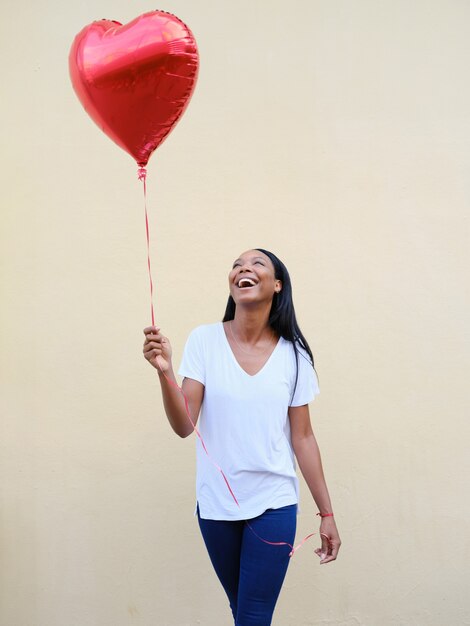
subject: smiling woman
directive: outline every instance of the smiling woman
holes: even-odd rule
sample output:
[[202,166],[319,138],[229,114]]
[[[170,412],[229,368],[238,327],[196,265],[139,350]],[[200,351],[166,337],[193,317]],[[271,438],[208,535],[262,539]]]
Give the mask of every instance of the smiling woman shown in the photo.
[[[201,439],[197,439],[197,513],[200,529],[215,571],[226,592],[236,626],[269,626],[288,566],[290,553],[288,544],[294,544],[299,487],[295,466],[296,459],[318,508],[321,521],[322,546],[316,550],[322,564],[335,560],[341,543],[334,519],[317,444],[311,426],[308,404],[319,391],[310,348],[297,323],[292,297],[291,281],[286,266],[272,253],[263,249],[253,249],[242,254],[234,263],[228,277],[230,291],[223,322],[196,327],[188,338],[179,372],[183,379],[182,387],[193,425],[199,420],[199,432],[208,449],[217,455],[229,485],[229,489],[205,452]],[[173,429],[180,437],[187,437],[194,429],[188,419],[184,400],[177,387],[173,369],[171,345],[156,326],[145,328],[144,357],[158,370],[166,414]]]

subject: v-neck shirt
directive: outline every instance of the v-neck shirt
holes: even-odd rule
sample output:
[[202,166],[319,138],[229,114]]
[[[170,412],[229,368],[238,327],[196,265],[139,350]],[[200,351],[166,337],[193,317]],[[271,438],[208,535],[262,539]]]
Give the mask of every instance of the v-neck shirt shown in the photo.
[[[196,447],[197,470],[196,493],[200,516],[205,519],[224,520],[250,519],[259,515],[269,508],[277,508],[298,503],[299,489],[291,440],[288,407],[308,404],[319,392],[317,378],[307,353],[298,345],[298,373],[296,385],[296,359],[293,344],[281,337],[261,369],[253,375],[246,372],[238,362],[227,339],[222,322],[197,327],[191,332],[185,346],[179,373],[182,377],[194,379],[205,386],[198,427],[210,457],[206,453],[198,437]],[[221,467],[240,505],[235,503],[221,473],[213,463]]]

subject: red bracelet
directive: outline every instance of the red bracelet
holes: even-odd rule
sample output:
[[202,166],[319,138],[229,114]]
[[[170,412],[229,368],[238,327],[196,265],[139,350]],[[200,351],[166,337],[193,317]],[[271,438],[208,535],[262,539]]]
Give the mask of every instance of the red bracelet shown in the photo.
[[319,512],[316,514],[322,518],[327,517],[334,516],[334,514],[332,513],[321,513]]

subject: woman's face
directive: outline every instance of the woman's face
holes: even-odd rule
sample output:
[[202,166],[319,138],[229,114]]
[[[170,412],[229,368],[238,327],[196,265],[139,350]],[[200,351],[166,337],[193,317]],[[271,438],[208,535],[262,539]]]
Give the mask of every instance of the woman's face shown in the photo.
[[230,293],[236,304],[264,302],[262,301],[267,301],[271,302],[274,294],[280,291],[282,287],[281,281],[275,278],[275,274],[274,267],[269,257],[257,250],[249,250],[236,259],[228,276]]

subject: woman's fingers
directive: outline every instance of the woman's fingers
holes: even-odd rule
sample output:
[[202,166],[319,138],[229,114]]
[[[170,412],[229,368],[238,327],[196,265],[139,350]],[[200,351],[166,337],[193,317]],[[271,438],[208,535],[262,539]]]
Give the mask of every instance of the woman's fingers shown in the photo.
[[330,547],[329,547],[327,556],[321,560],[321,564],[323,564],[336,560],[339,549],[339,545],[333,542],[331,542]]
[[149,335],[145,340],[143,346],[144,344],[144,348],[147,347],[159,347],[164,343],[164,339],[162,336],[156,335]]
[[162,344],[167,344],[168,342],[167,338],[162,335],[159,328],[153,327],[148,328],[144,329],[145,339],[144,345],[147,345],[152,342]]
[[158,347],[162,344],[166,343],[166,338],[160,334],[160,328],[154,326],[148,327],[144,329],[145,338],[144,345],[144,352],[148,347],[153,348]]
[[146,336],[150,334],[151,335],[156,334],[160,331],[160,327],[152,326],[148,327],[145,327],[143,331]]
[[321,558],[320,564],[324,564],[336,560],[341,543],[339,537],[333,536],[334,537],[329,536],[324,533],[321,533],[322,546],[314,551]]
[[171,360],[172,352],[171,345],[167,338],[160,333],[160,327],[154,326],[149,326],[144,329],[145,340],[143,346],[143,352],[144,356],[154,367],[158,367],[161,371],[166,371],[171,365]]
[[149,327],[145,329],[144,328],[145,342],[152,341],[158,341],[162,339],[163,337],[160,333],[160,328],[154,327]]
[[339,544],[335,543],[334,542],[332,549],[330,560],[335,560],[337,557],[340,546]]
[[143,350],[144,354],[148,355],[151,354],[158,355],[162,354],[163,350],[160,344],[155,343],[151,343],[146,345],[145,344]]
[[324,563],[329,554],[330,543],[329,542],[329,538],[326,534],[322,533],[320,534],[321,538],[321,547],[317,553],[320,557],[321,559],[321,563]]

